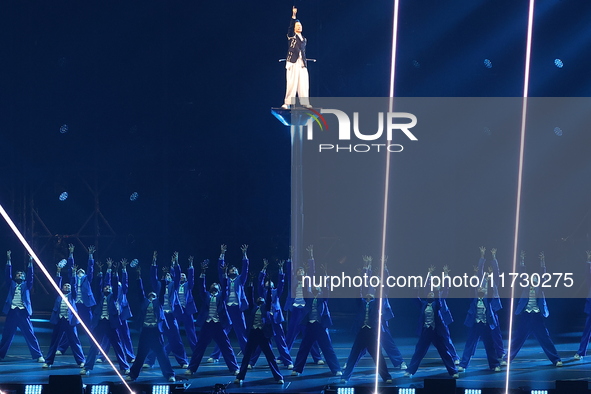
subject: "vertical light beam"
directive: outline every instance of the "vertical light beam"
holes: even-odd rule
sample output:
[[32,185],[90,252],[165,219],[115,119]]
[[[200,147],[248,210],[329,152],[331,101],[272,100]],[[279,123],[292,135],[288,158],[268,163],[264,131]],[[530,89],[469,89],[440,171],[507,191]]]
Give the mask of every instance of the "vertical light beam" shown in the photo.
[[[388,211],[389,187],[391,152],[386,149],[386,165],[385,172],[384,195],[382,234],[380,258],[380,277],[383,282],[385,270],[386,256],[386,242]],[[391,67],[389,97],[389,112],[393,112],[393,108],[394,88],[396,63],[397,45],[398,22],[399,10],[399,0],[394,0],[392,32]],[[381,319],[383,307],[383,285],[378,288],[379,295],[378,299],[379,303],[379,313],[380,319],[379,321],[380,327],[377,328],[376,359],[375,381],[374,388],[374,394],[378,394],[379,382],[380,377],[379,374],[380,359],[379,355],[381,351]]]
[[82,320],[75,309],[70,303],[50,274],[39,259],[7,213],[0,203],[0,213],[4,218],[7,223],[12,230],[41,270],[50,282],[51,284],[66,303],[73,314],[78,320],[93,342],[96,345],[112,368],[131,394],[135,394],[134,393],[123,377],[104,351],[90,330]]
[[[529,4],[528,23],[526,47],[523,96],[520,141],[520,147],[517,188],[515,226],[514,233],[514,243],[512,267],[513,272],[517,272],[518,237],[519,237],[522,184],[524,158],[524,151],[526,127],[527,111],[529,88],[530,66],[533,30],[534,0],[530,0]],[[507,365],[505,383],[505,393],[509,394],[509,386],[511,363],[511,348],[513,321],[513,317],[515,290],[512,286],[511,289],[508,347]]]

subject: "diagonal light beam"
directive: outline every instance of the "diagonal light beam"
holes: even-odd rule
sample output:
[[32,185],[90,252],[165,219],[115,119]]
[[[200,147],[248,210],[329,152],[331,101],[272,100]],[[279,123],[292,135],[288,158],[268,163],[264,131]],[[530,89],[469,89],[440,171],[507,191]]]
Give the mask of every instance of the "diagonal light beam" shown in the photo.
[[[526,46],[523,97],[521,125],[519,162],[516,203],[516,210],[514,236],[514,243],[512,267],[513,272],[517,272],[518,237],[519,233],[521,204],[522,182],[524,159],[524,151],[526,127],[527,109],[529,89],[530,66],[533,31],[533,17],[535,0],[530,0],[529,4],[528,23]],[[511,364],[511,349],[513,322],[513,317],[515,289],[511,286],[511,289],[508,347],[507,352],[508,353],[505,383],[505,393],[509,394],[509,383]]]
[[37,256],[31,247],[0,203],[0,213],[33,259],[58,293],[66,303],[69,309],[78,320],[83,329],[87,332],[93,343],[97,346],[101,353],[110,365],[120,379],[127,388],[131,394],[135,394],[125,380],[98,342],[94,336],[78,314],[74,307],[70,303],[66,295],[62,293],[62,291]]

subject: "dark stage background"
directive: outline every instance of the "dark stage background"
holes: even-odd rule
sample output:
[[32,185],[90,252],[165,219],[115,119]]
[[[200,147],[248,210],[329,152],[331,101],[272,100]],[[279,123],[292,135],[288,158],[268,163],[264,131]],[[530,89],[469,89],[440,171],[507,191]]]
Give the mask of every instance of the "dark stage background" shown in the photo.
[[[289,243],[290,195],[290,135],[269,113],[269,108],[282,104],[284,89],[285,34],[291,11],[291,1],[144,1],[140,2],[10,1],[0,3],[0,200],[49,267],[67,255],[66,244],[75,243],[78,263],[87,259],[82,245],[97,244],[97,259],[137,258],[147,265],[153,250],[159,250],[162,263],[177,249],[184,264],[187,255],[215,260],[221,243],[229,244],[228,260],[238,262],[242,242],[248,244],[255,270],[264,256],[272,261],[286,257]],[[518,97],[522,95],[528,3],[511,0],[447,2],[420,0],[401,2],[396,95],[415,97]],[[550,128],[532,132],[526,144],[521,245],[533,257],[545,249],[549,266],[566,259],[584,262],[586,249],[591,249],[589,136],[584,127],[557,136]],[[308,56],[319,61],[310,65],[312,97],[387,96],[389,90],[392,2],[327,1],[296,1],[308,43]],[[443,257],[440,252],[450,248],[448,239],[433,234],[414,240],[420,259],[475,261],[481,244],[500,248],[499,259],[510,261],[515,210],[513,194],[499,195],[498,190],[515,190],[517,162],[497,154],[494,132],[479,131],[483,137],[451,159],[444,144],[438,153],[425,152],[425,166],[437,165],[438,160],[453,160],[462,166],[450,166],[449,180],[459,176],[473,181],[474,187],[447,212],[427,212],[434,222],[445,222],[456,209],[471,210],[481,225],[453,222],[455,242]],[[583,1],[539,1],[535,17],[530,96],[588,96],[591,90],[588,74],[591,64],[591,3]],[[0,249],[12,249],[14,265],[23,266],[25,253],[6,225],[0,225]],[[449,198],[444,192],[408,197],[397,212],[398,223],[405,223],[405,213],[423,209],[417,202]],[[395,305],[401,335],[413,335],[415,310],[398,301]],[[49,310],[53,294],[42,277],[36,287],[34,305],[38,311]],[[550,300],[550,309],[566,316],[582,310],[583,300]],[[584,320],[549,319],[551,333],[580,329]],[[468,305],[465,300],[451,300],[458,321]],[[346,312],[347,304],[335,299],[330,305],[334,312]],[[490,215],[490,206],[506,206],[503,216]],[[443,178],[432,189],[445,191],[448,184]],[[451,330],[460,337],[465,332],[458,322]],[[65,202],[57,199],[64,190],[70,194]],[[556,58],[563,60],[563,69],[553,65]],[[130,201],[131,193],[138,192],[138,201]],[[398,256],[402,262],[414,256]]]

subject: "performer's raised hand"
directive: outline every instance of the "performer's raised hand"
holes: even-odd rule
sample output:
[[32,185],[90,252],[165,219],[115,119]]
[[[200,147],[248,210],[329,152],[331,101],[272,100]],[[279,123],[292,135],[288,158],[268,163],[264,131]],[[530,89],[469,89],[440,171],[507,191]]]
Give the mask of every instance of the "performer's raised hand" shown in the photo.
[[479,249],[481,254],[481,258],[484,258],[485,256],[486,248],[484,246],[480,246]]
[[298,9],[296,8],[298,7],[293,6],[292,9],[292,18],[295,19],[296,19]]

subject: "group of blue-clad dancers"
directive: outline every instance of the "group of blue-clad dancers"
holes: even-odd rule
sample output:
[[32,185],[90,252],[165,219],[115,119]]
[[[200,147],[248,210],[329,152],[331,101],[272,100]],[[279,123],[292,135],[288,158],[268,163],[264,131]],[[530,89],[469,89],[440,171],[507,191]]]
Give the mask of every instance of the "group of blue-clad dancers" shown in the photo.
[[[450,376],[457,378],[468,368],[480,339],[484,344],[489,368],[496,372],[516,355],[532,332],[554,366],[561,367],[562,362],[545,325],[548,309],[541,286],[533,285],[523,290],[515,310],[516,319],[510,355],[506,355],[499,323],[499,311],[503,307],[494,281],[485,281],[476,289],[465,320],[469,335],[461,359],[452,342],[448,325],[454,321],[446,301],[449,288],[435,288],[419,296],[420,317],[418,331],[419,337],[413,356],[407,366],[392,336],[389,324],[394,317],[387,293],[378,299],[371,288],[361,288],[357,316],[354,324],[356,335],[346,363],[342,369],[332,344],[328,329],[332,326],[327,289],[304,287],[303,276],[315,274],[315,263],[312,246],[308,246],[309,260],[305,267],[293,268],[291,259],[277,262],[277,275],[272,279],[267,269],[269,264],[266,259],[257,277],[249,274],[248,245],[242,245],[242,270],[225,262],[226,245],[222,245],[217,267],[217,280],[207,286],[208,259],[201,263],[196,285],[193,257],[189,257],[186,272],[181,272],[177,251],[172,255],[171,262],[160,270],[154,251],[150,268],[151,292],[145,293],[140,263],[107,259],[105,265],[94,261],[95,248],[90,245],[86,270],[78,267],[74,260],[74,246],[69,244],[69,258],[57,265],[55,280],[63,293],[55,298],[50,320],[54,328],[49,349],[44,359],[32,325],[31,291],[33,283],[33,261],[30,257],[26,270],[12,273],[11,252],[7,252],[6,279],[8,294],[2,311],[6,316],[0,347],[0,361],[5,357],[18,327],[21,331],[32,357],[46,368],[51,368],[57,355],[64,354],[69,346],[82,375],[88,375],[103,357],[93,340],[85,356],[78,333],[80,322],[68,306],[67,300],[107,354],[112,345],[120,370],[128,381],[136,381],[142,369],[153,367],[157,358],[163,377],[172,382],[176,379],[169,357],[170,352],[188,377],[196,373],[211,342],[217,345],[205,362],[216,363],[221,356],[238,383],[242,383],[248,370],[256,364],[261,352],[265,355],[275,382],[284,384],[278,361],[296,377],[303,372],[309,354],[317,364],[327,364],[332,374],[346,384],[364,353],[379,361],[378,373],[385,383],[393,382],[382,351],[391,359],[393,369],[405,370],[404,376],[411,377],[416,373],[431,344],[435,346]],[[492,275],[500,275],[495,248],[490,251],[491,258],[486,260],[486,249],[482,246],[476,273],[483,278],[485,268]],[[588,316],[579,349],[573,358],[579,360],[585,356],[591,333],[591,293],[584,309]],[[134,287],[141,302],[132,309],[127,297],[129,286],[128,267],[138,272]],[[233,329],[243,356],[240,366],[228,335]],[[139,333],[138,345],[134,352],[128,321],[133,318]],[[363,272],[372,276],[372,257],[363,256]],[[188,359],[180,330],[182,324],[193,356]],[[296,338],[301,335],[301,342],[294,361],[290,354]],[[545,257],[540,253],[540,271],[545,272]],[[525,271],[525,255],[522,251],[519,268]],[[273,338],[279,355],[276,359],[271,344]],[[284,310],[290,315],[285,329]],[[591,263],[591,252],[587,252],[587,260]],[[385,275],[390,274],[384,263]],[[436,269],[430,266],[429,275]]]

